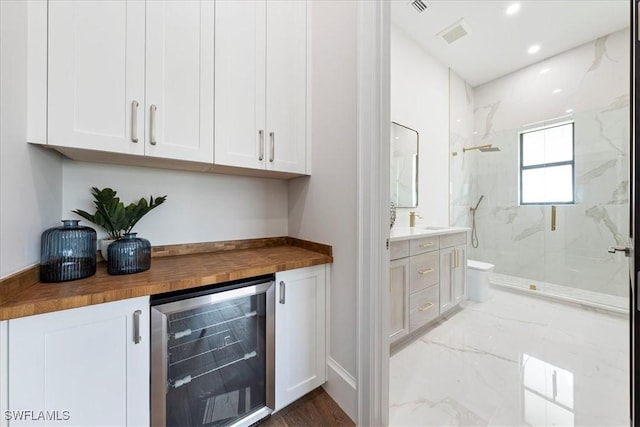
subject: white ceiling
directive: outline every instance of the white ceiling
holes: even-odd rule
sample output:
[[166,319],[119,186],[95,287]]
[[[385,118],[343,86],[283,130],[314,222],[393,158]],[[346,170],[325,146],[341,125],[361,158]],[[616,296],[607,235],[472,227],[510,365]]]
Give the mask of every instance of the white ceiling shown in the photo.
[[[429,6],[425,12],[418,13],[408,0],[393,0],[391,4],[392,22],[420,44],[431,55],[452,69],[472,86],[477,86],[521,68],[548,58],[554,55],[629,26],[630,4],[629,0],[530,0],[526,1],[508,0],[422,0]],[[465,20],[472,31],[468,34],[449,45],[437,34],[461,19]],[[519,3],[521,7],[518,13],[510,16],[506,15],[506,8],[513,3]],[[538,53],[531,55],[526,50],[536,43],[541,47]]]

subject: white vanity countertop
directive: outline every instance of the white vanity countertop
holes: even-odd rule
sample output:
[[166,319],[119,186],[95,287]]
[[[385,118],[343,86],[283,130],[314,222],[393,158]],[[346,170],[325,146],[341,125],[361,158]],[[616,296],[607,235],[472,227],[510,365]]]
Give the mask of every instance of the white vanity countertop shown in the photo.
[[414,227],[393,227],[390,231],[390,242],[405,240],[413,238],[425,237],[432,236],[449,234],[461,232],[469,232],[470,228],[460,227],[439,227],[418,226]]

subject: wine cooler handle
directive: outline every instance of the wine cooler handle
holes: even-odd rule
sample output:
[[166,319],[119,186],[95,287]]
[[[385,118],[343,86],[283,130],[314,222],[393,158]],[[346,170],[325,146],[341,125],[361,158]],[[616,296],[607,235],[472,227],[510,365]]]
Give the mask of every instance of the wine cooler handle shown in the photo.
[[133,333],[134,337],[133,339],[135,344],[139,344],[141,342],[142,338],[140,334],[140,318],[142,314],[142,310],[136,310],[133,315],[134,317],[133,326],[134,328]]
[[286,286],[284,281],[280,281],[279,286],[280,290],[279,295],[279,303],[281,304],[285,304],[285,296]]

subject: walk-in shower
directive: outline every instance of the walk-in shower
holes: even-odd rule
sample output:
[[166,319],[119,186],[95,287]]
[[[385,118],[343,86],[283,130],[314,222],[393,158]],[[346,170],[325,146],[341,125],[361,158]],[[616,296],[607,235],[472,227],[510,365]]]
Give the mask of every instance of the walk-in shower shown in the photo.
[[[474,124],[463,129],[458,125],[450,137],[450,152],[485,151],[501,147],[490,156],[450,156],[452,225],[472,228],[469,258],[495,264],[492,282],[510,286],[566,295],[571,299],[624,312],[628,304],[628,270],[626,257],[607,252],[610,246],[625,246],[628,234],[629,142],[629,30],[622,29],[510,74],[473,88],[453,71],[450,75],[451,117]],[[556,203],[553,194],[561,189],[573,192],[573,201]],[[536,203],[522,203],[522,191],[534,192]]]

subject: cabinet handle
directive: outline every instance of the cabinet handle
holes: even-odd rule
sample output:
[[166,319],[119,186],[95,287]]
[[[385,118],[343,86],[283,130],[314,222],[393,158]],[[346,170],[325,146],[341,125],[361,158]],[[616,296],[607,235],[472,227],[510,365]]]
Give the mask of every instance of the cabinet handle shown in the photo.
[[431,302],[429,302],[429,303],[423,306],[418,308],[418,309],[420,312],[424,312],[432,308],[435,305]]
[[286,286],[284,281],[280,281],[279,286],[280,294],[279,299],[279,303],[281,304],[285,304],[285,288]]
[[157,107],[154,103],[150,107],[150,144],[152,145],[156,145],[157,141],[156,134],[156,115]]
[[131,138],[132,142],[136,143],[138,142],[137,129],[137,112],[139,104],[136,100],[132,100],[131,122]]
[[556,231],[556,206],[552,206],[551,209],[551,231]]
[[259,159],[261,162],[264,158],[264,130],[260,129],[259,132],[259,145],[260,143],[259,152]]
[[272,162],[274,161],[275,149],[275,132],[271,131],[273,132],[270,132],[270,156],[269,161]]
[[140,334],[140,318],[142,314],[142,310],[136,310],[133,314],[133,325],[134,329],[133,334],[134,335],[133,339],[135,344],[139,344],[141,342],[142,338]]
[[433,272],[434,270],[433,268],[429,268],[425,270],[421,270],[417,272],[421,275],[425,275]]
[[457,249],[454,249],[455,261],[455,268],[458,268],[459,266],[459,254]]
[[423,243],[418,245],[419,248],[426,248],[434,245],[433,241],[428,243]]

